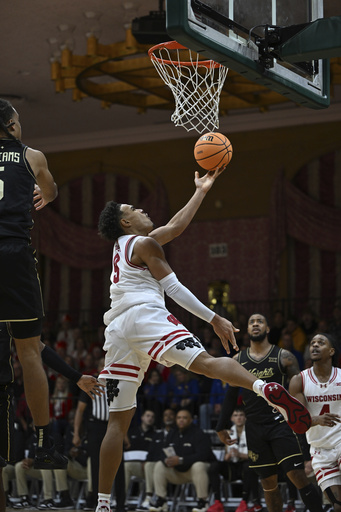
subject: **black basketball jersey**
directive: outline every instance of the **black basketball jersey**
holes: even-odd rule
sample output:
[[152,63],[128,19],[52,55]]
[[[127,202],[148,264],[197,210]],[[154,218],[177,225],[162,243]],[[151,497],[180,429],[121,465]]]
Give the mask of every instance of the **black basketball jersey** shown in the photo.
[[[280,363],[280,355],[282,350],[276,346],[271,346],[267,355],[262,360],[257,361],[251,357],[249,348],[238,353],[237,359],[241,365],[256,377],[267,382],[276,382],[284,386],[285,379],[285,375]],[[251,390],[242,388],[242,397],[244,405],[247,419],[255,423],[263,423],[271,421],[275,418],[282,417],[278,411],[270,406],[262,397],[258,396]]]
[[33,226],[33,221],[31,215],[31,211],[33,204],[33,194],[34,186],[36,182],[34,174],[26,158],[27,147],[9,139],[0,139],[0,239],[9,238],[20,238],[30,240],[30,231]]

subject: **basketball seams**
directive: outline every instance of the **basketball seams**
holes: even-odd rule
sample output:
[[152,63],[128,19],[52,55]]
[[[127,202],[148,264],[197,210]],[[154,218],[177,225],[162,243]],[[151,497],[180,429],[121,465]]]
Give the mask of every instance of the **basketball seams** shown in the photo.
[[213,132],[209,132],[201,136],[197,141],[194,148],[194,156],[198,164],[206,170],[212,170],[222,166],[226,166],[230,161],[232,157],[233,151],[232,145],[228,138],[223,134]]
[[196,157],[197,161],[205,160],[206,159],[219,155],[219,153],[224,152],[224,154],[226,153],[226,149],[224,148],[221,149],[215,153],[213,153],[207,156],[205,156],[201,158],[200,157],[198,154]]
[[211,146],[215,146],[220,147],[223,145],[226,149],[226,145],[225,141],[223,144],[212,143],[214,142],[207,143],[207,141],[204,142],[200,144],[196,144],[196,147],[207,146],[207,145]]
[[224,138],[225,139],[221,139],[219,136],[220,134],[218,133],[213,134],[224,144],[226,143],[226,137],[222,135]]

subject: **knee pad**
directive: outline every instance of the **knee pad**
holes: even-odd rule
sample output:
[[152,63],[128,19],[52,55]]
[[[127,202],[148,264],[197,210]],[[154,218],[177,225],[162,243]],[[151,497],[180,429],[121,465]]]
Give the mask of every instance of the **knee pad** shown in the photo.
[[330,500],[332,504],[336,504],[335,503],[341,506],[341,502],[337,500],[331,488],[329,486],[326,490],[325,488],[325,492]]

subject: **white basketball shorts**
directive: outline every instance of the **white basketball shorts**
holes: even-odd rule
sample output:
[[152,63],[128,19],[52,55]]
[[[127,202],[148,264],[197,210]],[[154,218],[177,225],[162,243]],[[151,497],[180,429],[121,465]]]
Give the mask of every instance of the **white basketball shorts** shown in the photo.
[[[166,366],[177,364],[187,369],[201,352],[205,351],[200,342],[164,307],[158,305],[143,304],[134,306],[114,319],[105,330],[105,343],[103,348],[106,352],[105,366],[100,375],[101,378],[119,380],[119,395],[110,403],[109,411],[119,411],[128,410],[136,406],[136,392],[142,381],[151,361],[154,360]],[[190,338],[190,342],[184,341]]]
[[334,448],[330,449],[325,449],[321,448],[317,449],[311,448],[312,461],[312,465],[316,478],[318,484],[323,491],[333,485],[341,485],[341,472],[340,468],[341,460],[341,443]]

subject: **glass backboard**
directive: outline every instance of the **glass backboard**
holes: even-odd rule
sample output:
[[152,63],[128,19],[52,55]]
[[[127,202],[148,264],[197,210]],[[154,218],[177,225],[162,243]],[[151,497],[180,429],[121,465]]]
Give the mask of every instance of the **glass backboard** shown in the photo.
[[166,0],[167,33],[179,43],[204,56],[236,71],[251,81],[259,83],[286,96],[296,102],[310,108],[324,108],[329,106],[330,98],[329,59],[321,59],[299,62],[289,62],[282,59],[279,51],[280,45],[294,35],[307,24],[319,18],[323,18],[323,0]]

